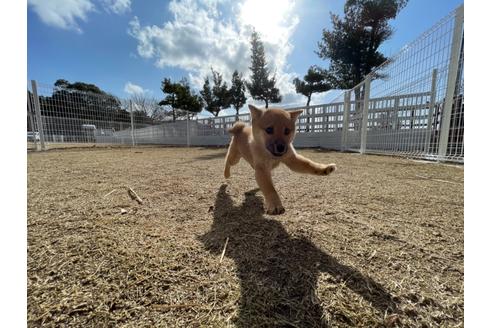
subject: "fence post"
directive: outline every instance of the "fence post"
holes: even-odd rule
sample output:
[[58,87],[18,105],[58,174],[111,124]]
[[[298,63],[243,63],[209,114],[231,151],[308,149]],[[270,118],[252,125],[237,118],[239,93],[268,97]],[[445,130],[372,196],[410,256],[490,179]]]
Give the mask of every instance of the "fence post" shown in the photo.
[[345,91],[344,96],[344,105],[343,110],[344,108],[342,131],[341,146],[341,150],[344,151],[347,149],[348,129],[349,124],[350,108],[350,99],[351,91],[349,90],[350,91]]
[[187,142],[187,147],[190,147],[190,134],[189,117],[189,113],[187,110],[186,114],[187,113],[186,119],[187,118],[186,122],[187,126],[186,132]]
[[[321,119],[322,128],[320,132],[328,132],[329,130],[328,125],[329,127],[329,121],[328,117],[329,111],[327,104],[322,107],[322,114],[323,114],[321,118],[322,120]],[[335,128],[338,129],[338,125],[336,125]],[[338,111],[338,106],[336,110]]]
[[451,116],[454,98],[460,58],[461,46],[463,38],[464,10],[464,7],[462,4],[456,11],[453,34],[451,49],[450,60],[448,71],[445,100],[444,101],[443,112],[441,116],[439,145],[438,156],[438,160],[444,160],[446,156],[447,151]]
[[32,115],[33,115],[31,99],[29,92],[27,92],[27,98],[28,112],[28,116],[30,123],[31,127],[31,131],[34,135],[34,141],[35,149],[38,150],[38,144],[36,138],[36,133],[35,135],[36,129],[34,125],[34,121]]
[[368,111],[370,96],[370,85],[372,76],[370,72],[366,77],[364,83],[364,97],[362,117],[362,123],[360,129],[361,136],[360,153],[363,154],[366,152],[367,135],[368,115],[369,111]]
[[433,125],[432,121],[435,103],[436,95],[437,73],[437,69],[433,69],[432,74],[431,90],[430,97],[429,109],[427,121],[427,128],[425,140],[425,153],[428,154],[430,149],[431,137],[432,131],[433,129],[432,125]]
[[315,131],[315,119],[316,111],[315,107],[311,107],[310,110],[310,115],[309,113],[310,121],[310,132],[314,133]]
[[130,101],[130,109],[131,127],[131,134],[132,144],[133,148],[135,146],[134,129],[134,125],[133,108],[133,103],[131,99]]
[[394,104],[393,109],[394,113],[393,124],[393,130],[399,130],[399,119],[398,115],[399,111],[399,106],[400,98],[401,97],[398,96],[394,97]]
[[39,99],[37,89],[37,83],[35,80],[31,80],[32,89],[33,93],[33,97],[37,123],[38,131],[40,135],[41,150],[46,150],[45,146],[45,142],[44,129],[41,115]]

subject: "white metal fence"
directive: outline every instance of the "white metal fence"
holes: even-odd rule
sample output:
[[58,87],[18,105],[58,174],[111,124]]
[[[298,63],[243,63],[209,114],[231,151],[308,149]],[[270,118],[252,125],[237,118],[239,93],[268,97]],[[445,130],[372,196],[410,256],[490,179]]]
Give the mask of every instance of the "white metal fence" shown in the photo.
[[[397,155],[415,158],[459,162],[464,162],[464,94],[463,5],[444,18],[389,60],[369,74],[363,82],[342,94],[331,103],[290,109],[304,109],[299,119],[294,145],[298,147],[319,147],[337,150]],[[28,148],[45,149],[58,146],[116,144],[133,145],[152,144],[167,145],[220,146],[227,145],[231,139],[226,130],[236,122],[235,115],[200,119],[187,115],[173,122],[152,118],[129,101],[121,100],[112,96],[78,92],[41,84],[32,80],[28,88]],[[249,122],[249,114],[242,114],[238,119]]]

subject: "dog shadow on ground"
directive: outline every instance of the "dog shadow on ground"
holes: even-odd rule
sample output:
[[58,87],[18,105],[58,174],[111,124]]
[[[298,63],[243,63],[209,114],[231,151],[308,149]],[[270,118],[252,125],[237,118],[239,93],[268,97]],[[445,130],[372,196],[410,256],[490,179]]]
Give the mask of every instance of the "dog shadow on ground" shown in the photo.
[[[221,152],[220,152],[209,154],[200,155],[195,157],[190,160],[185,161],[180,164],[183,164],[196,163],[196,161],[205,161],[218,159],[220,158],[225,159],[225,158],[227,154],[227,149],[224,150],[223,147]],[[219,149],[221,148],[216,148]]]
[[241,290],[238,318],[234,321],[238,327],[328,327],[329,323],[325,317],[315,290],[319,273],[326,272],[344,282],[348,288],[360,295],[382,313],[395,311],[396,306],[390,294],[378,283],[349,266],[340,263],[333,257],[319,249],[310,240],[290,236],[278,221],[266,218],[263,214],[262,199],[256,195],[257,190],[247,192],[243,203],[236,207],[226,191],[226,185],[222,185],[216,197],[214,208],[214,220],[210,231],[199,238],[212,254],[221,254],[227,236],[229,240],[225,255],[235,261]]
[[208,154],[201,155],[194,158],[194,161],[201,160],[212,160],[220,158],[225,158],[227,154],[227,149],[224,150],[224,148],[218,148],[216,149],[221,150],[220,152]]

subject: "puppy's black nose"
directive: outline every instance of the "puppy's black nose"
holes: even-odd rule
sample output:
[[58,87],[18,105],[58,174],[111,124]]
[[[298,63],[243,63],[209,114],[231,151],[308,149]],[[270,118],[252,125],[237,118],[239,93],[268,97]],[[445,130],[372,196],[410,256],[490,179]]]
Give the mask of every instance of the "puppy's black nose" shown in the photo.
[[286,148],[284,144],[282,144],[278,143],[280,144],[275,144],[274,147],[275,155],[281,155],[285,153],[287,149]]

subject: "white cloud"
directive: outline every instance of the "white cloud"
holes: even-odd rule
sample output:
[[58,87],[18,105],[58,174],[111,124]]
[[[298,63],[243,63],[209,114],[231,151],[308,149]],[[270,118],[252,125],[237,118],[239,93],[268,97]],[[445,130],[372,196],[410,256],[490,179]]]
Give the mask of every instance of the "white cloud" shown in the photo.
[[124,91],[130,95],[142,95],[146,93],[150,93],[150,90],[146,89],[144,89],[140,86],[131,82],[128,82],[125,84]]
[[93,3],[89,0],[28,0],[28,4],[44,23],[48,25],[68,30],[71,29],[75,30],[80,33],[82,32],[78,25],[78,21],[86,21],[88,13],[95,10]]
[[[79,27],[79,23],[87,21],[89,13],[98,11],[98,10],[93,0],[28,0],[28,4],[44,23],[51,26],[68,30],[74,30],[81,34],[83,30]],[[108,12],[118,14],[122,14],[131,11],[131,0],[101,0],[101,6]]]
[[116,14],[123,14],[131,11],[131,0],[103,0],[103,4],[106,10],[112,12]]
[[[297,75],[290,71],[286,59],[293,49],[290,39],[299,21],[294,9],[295,5],[294,0],[265,1],[261,0],[247,0],[239,3],[225,0],[173,0],[169,5],[169,9],[173,16],[172,20],[165,22],[161,26],[151,25],[143,26],[137,16],[129,24],[129,34],[137,40],[137,52],[141,57],[154,60],[156,67],[178,67],[188,72],[190,82],[194,88],[201,88],[205,76],[210,75],[211,67],[223,74],[226,80],[229,81],[235,68],[249,78],[250,54],[250,37],[254,27],[259,33],[264,44],[267,60],[271,72],[276,74],[277,85],[283,96],[282,107],[302,102],[302,97],[296,94],[291,81]],[[225,1],[231,9],[231,17],[224,17],[219,8]]]

